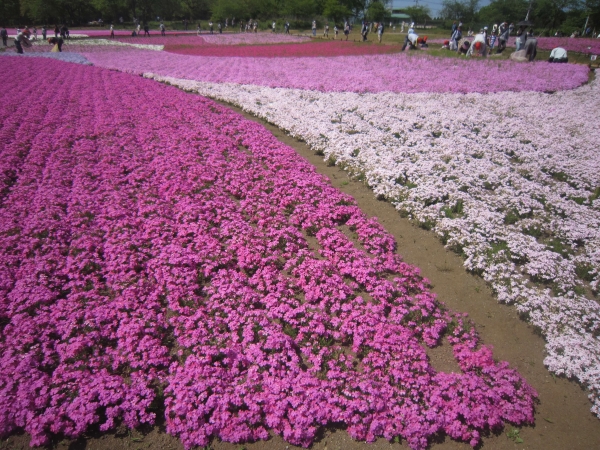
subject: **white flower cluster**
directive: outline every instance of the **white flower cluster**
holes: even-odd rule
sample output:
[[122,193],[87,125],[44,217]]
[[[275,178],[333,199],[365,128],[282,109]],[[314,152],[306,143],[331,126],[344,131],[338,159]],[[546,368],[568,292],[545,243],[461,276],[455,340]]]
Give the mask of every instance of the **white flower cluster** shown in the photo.
[[[95,39],[91,38],[89,39],[80,39],[72,41],[65,41],[64,48],[71,47],[90,47],[88,46],[97,47],[130,47],[147,50],[157,51],[161,51],[164,49],[164,45],[139,44],[122,42],[112,39]],[[33,41],[34,45],[48,45],[47,41]]]
[[485,94],[380,94],[330,93],[246,85],[205,83],[146,74],[146,76],[237,105],[304,140],[314,149],[368,183],[376,195],[388,199],[404,215],[438,234],[446,245],[464,255],[466,268],[481,275],[492,286],[500,301],[511,303],[546,335],[548,354],[544,362],[552,372],[576,378],[589,388],[594,412],[600,416],[600,305],[593,298],[600,288],[600,159],[597,144],[600,140],[600,120],[595,114],[600,87],[596,81],[575,90],[549,94],[532,92]]

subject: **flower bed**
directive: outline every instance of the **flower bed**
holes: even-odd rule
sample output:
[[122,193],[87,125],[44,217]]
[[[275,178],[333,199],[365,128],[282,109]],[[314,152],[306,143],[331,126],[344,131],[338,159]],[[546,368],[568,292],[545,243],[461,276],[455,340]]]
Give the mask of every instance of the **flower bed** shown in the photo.
[[[402,262],[395,252],[395,242],[375,220],[366,219],[350,197],[337,191],[307,163],[260,126],[208,100],[139,78],[97,68],[32,58],[4,58],[7,72],[21,72],[21,83],[3,89],[0,216],[0,436],[22,428],[32,435],[32,445],[44,444],[51,433],[77,437],[95,423],[104,431],[121,422],[130,427],[154,422],[156,414],[164,412],[169,433],[179,436],[186,448],[206,445],[213,436],[232,442],[267,438],[269,429],[295,444],[309,445],[320,426],[343,422],[354,440],[402,437],[415,449],[425,448],[429,436],[442,431],[454,438],[476,444],[482,431],[532,421],[535,392],[507,363],[496,363],[465,318],[439,306],[417,269]],[[436,372],[429,364],[424,348],[444,341],[451,345],[461,369],[458,373]],[[69,71],[69,84],[35,76],[39,69],[52,74]]]
[[300,43],[311,42],[309,37],[289,35],[278,33],[262,33],[233,33],[217,34],[202,34],[202,38],[210,45],[248,45],[267,44],[290,43]]
[[[551,91],[574,88],[587,81],[589,70],[586,66],[570,65],[554,65],[544,62],[525,64],[509,61],[481,61],[432,58],[427,55],[409,55],[405,54],[389,55],[342,56],[334,58],[288,58],[284,60],[269,58],[206,57],[200,61],[193,56],[175,55],[164,52],[152,52],[132,50],[113,55],[109,52],[84,54],[96,65],[138,74],[151,72],[159,75],[203,81],[248,84],[339,92],[477,92],[522,91],[526,90]],[[297,44],[298,47],[311,44]]]
[[[594,413],[600,416],[600,343],[596,337],[600,329],[600,308],[591,291],[600,292],[600,160],[597,156],[597,143],[600,139],[598,119],[588,114],[595,109],[600,89],[598,81],[578,89],[549,95],[540,93],[509,93],[482,95],[324,93],[250,86],[214,84],[155,77],[159,80],[237,105],[304,140],[316,150],[369,184],[377,195],[388,199],[403,214],[421,226],[436,232],[447,246],[464,255],[466,268],[480,275],[491,284],[500,301],[510,303],[546,336],[548,354],[544,362],[552,372],[576,378],[589,389]],[[587,126],[581,127],[581,117],[588,117]]]

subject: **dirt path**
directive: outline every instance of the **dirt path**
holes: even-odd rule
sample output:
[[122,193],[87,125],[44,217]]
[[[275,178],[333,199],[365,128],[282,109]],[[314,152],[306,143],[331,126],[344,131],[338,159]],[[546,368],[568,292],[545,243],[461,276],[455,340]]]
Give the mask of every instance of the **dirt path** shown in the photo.
[[[445,249],[433,234],[413,226],[407,219],[401,218],[393,206],[386,202],[376,200],[371,190],[363,183],[349,179],[346,173],[337,167],[330,167],[305,144],[287,135],[279,129],[235,108],[228,106],[246,117],[262,124],[281,141],[290,146],[331,180],[333,186],[353,196],[362,210],[369,216],[376,216],[383,225],[397,240],[399,252],[405,261],[421,268],[423,275],[429,279],[439,300],[455,311],[466,312],[475,323],[484,343],[493,346],[495,358],[507,361],[521,373],[539,394],[535,426],[522,428],[518,433],[521,443],[507,437],[506,432],[511,430],[510,425],[501,434],[484,437],[482,449],[505,449],[584,450],[600,448],[600,420],[591,414],[586,392],[577,384],[563,378],[554,378],[543,365],[544,352],[544,340],[533,328],[518,318],[514,308],[499,304],[483,280],[467,273],[463,268],[461,257]],[[163,426],[158,425],[142,432],[136,431],[131,434],[125,431],[109,434],[93,433],[76,441],[57,441],[50,447],[61,450],[178,449],[184,448],[177,439],[165,434]],[[330,427],[323,432],[311,448],[318,450],[348,450],[361,449],[376,450],[409,448],[405,443],[390,443],[382,439],[373,444],[353,441],[345,431]],[[240,446],[216,441],[210,447],[214,450],[274,450],[299,448],[288,444],[279,437],[274,437],[270,440]],[[448,347],[442,346],[429,353],[434,368],[446,371],[459,370]],[[0,449],[28,449],[29,436],[19,435],[0,442]],[[432,450],[471,449],[469,445],[442,437],[431,445]]]

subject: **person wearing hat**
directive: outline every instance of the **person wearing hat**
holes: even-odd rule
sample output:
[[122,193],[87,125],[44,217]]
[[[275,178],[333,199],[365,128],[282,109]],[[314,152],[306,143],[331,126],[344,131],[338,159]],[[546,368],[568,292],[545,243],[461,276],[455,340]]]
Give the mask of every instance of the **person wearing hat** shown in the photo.
[[26,47],[31,47],[31,44],[29,40],[29,37],[31,33],[28,27],[26,26],[24,30],[19,32],[15,38],[14,40],[17,51],[17,53],[21,54],[25,53],[23,51],[23,45]]
[[475,35],[475,37],[468,50],[465,56],[471,56],[475,52],[477,56],[481,56],[485,57],[487,52],[487,43],[485,38],[484,29],[481,29],[479,33]]

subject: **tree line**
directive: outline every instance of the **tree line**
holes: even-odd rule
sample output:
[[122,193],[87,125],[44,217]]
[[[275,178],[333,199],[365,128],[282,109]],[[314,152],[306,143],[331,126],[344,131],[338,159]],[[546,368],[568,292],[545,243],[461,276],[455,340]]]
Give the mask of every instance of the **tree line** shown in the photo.
[[462,21],[465,26],[475,28],[486,25],[498,24],[504,21],[516,24],[527,17],[535,26],[536,32],[543,34],[552,34],[558,30],[569,34],[575,31],[582,31],[586,23],[592,29],[600,30],[600,0],[494,0],[488,5],[479,8],[479,0],[444,0],[440,16],[448,27],[455,21]]
[[212,19],[212,20],[239,19],[271,20],[281,18],[297,21],[302,20],[311,20],[321,17],[338,22],[342,20],[367,18],[379,21],[389,16],[391,0],[1,0],[0,5],[0,24],[11,25],[30,23],[63,23],[73,25],[81,25],[101,19],[103,23],[132,22],[134,18],[146,22],[158,19],[168,21],[185,20],[192,21]]

